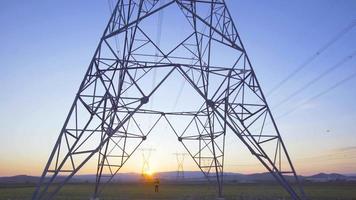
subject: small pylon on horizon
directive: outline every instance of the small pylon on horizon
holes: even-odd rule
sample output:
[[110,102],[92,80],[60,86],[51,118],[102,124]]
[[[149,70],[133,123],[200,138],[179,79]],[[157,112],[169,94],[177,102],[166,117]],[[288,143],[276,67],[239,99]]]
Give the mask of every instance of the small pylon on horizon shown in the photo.
[[176,156],[177,166],[177,174],[176,179],[179,180],[183,180],[184,178],[184,162],[185,156],[189,155],[186,153],[173,153],[175,154],[172,154]]
[[151,148],[140,148],[142,149],[138,149],[141,151],[142,155],[143,163],[141,171],[141,176],[144,177],[149,176],[147,175],[151,176],[152,174],[152,172],[150,166],[150,158],[152,154],[152,152],[156,150],[157,149]]

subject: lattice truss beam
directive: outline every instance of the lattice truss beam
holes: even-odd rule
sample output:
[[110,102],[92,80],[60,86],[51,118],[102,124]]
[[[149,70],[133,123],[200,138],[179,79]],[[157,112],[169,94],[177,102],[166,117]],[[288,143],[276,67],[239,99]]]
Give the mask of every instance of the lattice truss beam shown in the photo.
[[[296,191],[286,179],[285,174],[291,175],[298,184],[297,176],[273,118],[232,19],[223,0],[167,0],[163,3],[156,0],[119,0],[110,19],[79,89],[44,171],[40,182],[32,199],[50,199],[85,165],[95,164],[97,168],[96,186],[93,196],[98,197],[103,185],[110,182],[129,158],[146,139],[160,121],[167,123],[170,129],[177,137],[197,165],[208,178],[217,184],[220,197],[222,192],[225,134],[230,131],[235,134],[249,150],[289,193],[293,199],[304,199],[301,185]],[[161,86],[172,76],[179,76],[187,82],[200,99],[196,110],[173,112],[149,108],[148,103]],[[179,23],[188,23],[190,31],[181,40],[172,42],[171,48],[161,48],[153,38],[150,19],[161,11],[174,6],[184,18]],[[144,129],[141,125],[147,122],[147,115],[154,122]],[[156,80],[153,85],[147,84],[153,76]],[[186,123],[178,123],[181,119]]]

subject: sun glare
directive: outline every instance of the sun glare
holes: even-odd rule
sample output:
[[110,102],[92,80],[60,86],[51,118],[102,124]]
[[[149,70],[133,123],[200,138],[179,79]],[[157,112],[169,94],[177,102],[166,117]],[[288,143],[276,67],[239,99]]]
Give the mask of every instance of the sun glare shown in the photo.
[[147,176],[153,176],[154,174],[155,173],[151,170],[147,170],[144,174]]

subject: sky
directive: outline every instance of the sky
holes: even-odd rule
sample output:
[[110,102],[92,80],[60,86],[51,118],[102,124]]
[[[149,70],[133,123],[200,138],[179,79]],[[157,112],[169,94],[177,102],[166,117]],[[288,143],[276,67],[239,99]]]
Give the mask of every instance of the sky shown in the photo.
[[[335,1],[320,0],[306,1],[254,1],[226,0],[227,4],[252,63],[263,91],[267,94],[267,99],[298,173],[307,175],[322,172],[334,172],[348,174],[356,174],[356,109],[355,76],[347,78],[356,72],[355,56],[356,46],[356,25],[341,36],[340,33],[356,21],[356,2],[351,0]],[[81,81],[108,20],[110,11],[107,1],[94,0],[89,2],[84,0],[70,1],[20,1],[5,0],[0,2],[0,92],[0,172],[0,177],[19,174],[39,175],[43,169]],[[173,153],[184,151],[173,134],[165,134],[161,132],[147,140],[143,147],[157,149],[151,154],[150,164],[153,171],[174,171],[178,167]],[[263,170],[238,143],[237,138],[227,135],[225,171],[246,173],[262,172]],[[140,172],[143,161],[141,152],[137,152],[121,171]],[[319,53],[311,62],[273,92],[269,94],[272,89],[292,72],[299,68],[319,51]],[[189,170],[198,170],[192,161],[186,157],[184,169]],[[174,17],[175,13],[165,11],[163,20]],[[340,36],[324,50],[319,50],[328,45],[335,36]],[[299,89],[312,81],[303,91]],[[321,74],[326,74],[314,81]],[[82,173],[92,173],[88,170]],[[155,104],[161,103],[156,99]]]

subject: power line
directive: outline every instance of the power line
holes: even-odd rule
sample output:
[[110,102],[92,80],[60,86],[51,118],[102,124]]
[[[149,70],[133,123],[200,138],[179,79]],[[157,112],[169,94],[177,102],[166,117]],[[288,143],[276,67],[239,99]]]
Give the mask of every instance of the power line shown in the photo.
[[183,92],[183,91],[185,84],[186,81],[182,80],[184,81],[182,82],[178,91],[178,93],[174,103],[172,111],[175,111],[176,107],[177,107],[179,100]]
[[293,77],[299,72],[306,67],[319,56],[324,52],[331,46],[335,43],[347,33],[351,30],[356,26],[356,21],[352,21],[349,25],[336,35],[333,37],[324,45],[319,49],[311,56],[305,60],[302,64],[295,69],[288,75],[274,86],[267,94],[266,96],[269,96],[277,90],[284,84]]
[[291,94],[278,103],[274,108],[275,109],[279,107],[297,95],[317,82],[330,73],[337,69],[341,67],[348,61],[352,60],[356,54],[356,51],[354,51],[354,52],[344,58],[334,65],[333,65],[327,69],[319,75],[305,84],[303,86],[296,90]]
[[[285,117],[297,110],[304,105],[309,103],[319,98],[337,88],[346,83],[350,80],[356,77],[356,72],[339,81],[335,83],[335,84],[324,90],[315,95],[299,104],[293,107],[293,108],[286,112],[276,117],[275,119],[280,119]],[[272,125],[270,122],[265,124],[265,127]],[[253,130],[256,131],[258,130]]]
[[[183,79],[178,92],[175,102],[174,102],[172,110],[175,111],[176,108],[183,92],[183,91],[185,84],[186,81]],[[206,26],[204,26],[201,31],[204,34],[206,31]],[[198,48],[197,50],[196,48],[195,54],[198,54],[199,52]],[[194,62],[192,59],[191,65],[195,64],[194,63]]]
[[341,80],[337,82],[333,85],[317,94],[303,102],[292,108],[292,109],[277,117],[279,119],[284,117],[288,115],[296,110],[300,107],[315,100],[315,99],[319,98],[324,95],[328,93],[342,85],[346,83],[352,79],[356,77],[356,72],[352,74]]
[[[114,38],[115,42],[115,46],[117,51],[116,53],[118,53],[120,50],[120,44],[117,37],[119,36],[115,35]],[[114,2],[113,4],[112,0],[108,0],[107,3],[108,1],[109,10],[111,14],[115,11],[113,9],[114,7]]]
[[[162,30],[163,14],[163,9],[161,9],[158,14],[157,24],[156,41],[156,46],[159,47],[155,49],[155,61],[153,62],[158,62],[158,56],[160,52],[158,48],[160,48],[161,40]],[[153,89],[155,88],[157,73],[156,68],[151,69],[153,70],[152,88]],[[166,0],[161,0],[160,3],[160,7],[162,7],[163,6],[165,2],[164,1]],[[153,106],[153,97],[152,97],[150,105],[151,109]]]

